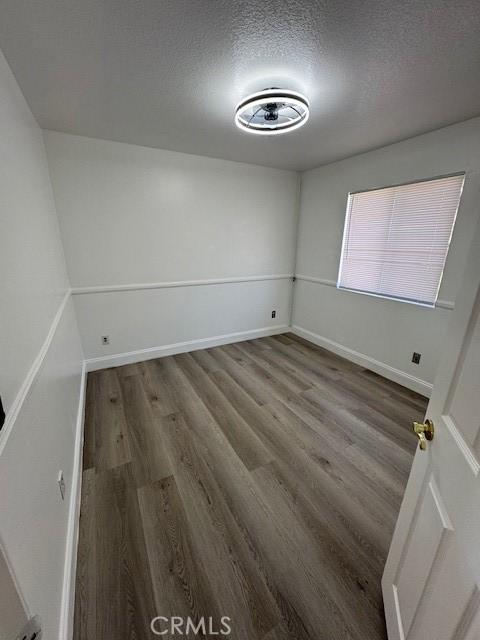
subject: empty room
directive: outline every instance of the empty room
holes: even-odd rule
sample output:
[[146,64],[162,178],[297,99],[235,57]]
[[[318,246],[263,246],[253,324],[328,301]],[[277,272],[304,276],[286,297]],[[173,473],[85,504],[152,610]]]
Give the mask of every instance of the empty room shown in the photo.
[[256,2],[249,0],[2,0],[0,14],[0,640],[145,640],[186,638],[240,640],[480,640],[480,6],[477,0],[288,0]]

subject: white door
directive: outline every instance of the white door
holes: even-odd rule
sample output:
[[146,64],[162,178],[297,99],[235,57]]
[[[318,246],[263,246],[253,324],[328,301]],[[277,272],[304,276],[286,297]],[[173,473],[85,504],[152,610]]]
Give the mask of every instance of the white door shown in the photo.
[[478,224],[462,285],[451,320],[426,417],[434,422],[434,439],[426,444],[426,450],[418,448],[395,530],[382,581],[382,585],[389,640],[480,640],[480,297],[480,224]]

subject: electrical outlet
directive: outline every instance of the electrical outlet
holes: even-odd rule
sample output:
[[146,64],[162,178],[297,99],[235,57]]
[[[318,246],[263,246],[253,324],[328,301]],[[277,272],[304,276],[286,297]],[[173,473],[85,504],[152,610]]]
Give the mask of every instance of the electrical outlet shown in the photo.
[[414,352],[413,353],[412,358],[412,362],[416,364],[418,364],[420,363],[421,355],[420,353]]
[[41,620],[37,614],[29,619],[20,632],[16,637],[15,640],[41,640],[43,633],[42,634]]
[[62,500],[66,499],[65,498],[65,491],[66,487],[65,486],[65,482],[63,472],[61,469],[58,473],[57,481],[59,488]]
[[272,310],[271,317],[274,318],[276,317],[276,310]]
[[110,339],[108,335],[103,335],[105,336],[101,336],[101,341],[103,345],[107,345],[110,344]]

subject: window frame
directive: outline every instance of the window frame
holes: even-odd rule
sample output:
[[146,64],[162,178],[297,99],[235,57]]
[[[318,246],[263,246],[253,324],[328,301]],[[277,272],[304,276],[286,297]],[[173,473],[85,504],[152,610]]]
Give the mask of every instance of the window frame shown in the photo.
[[[451,172],[453,173],[444,174],[418,179],[365,189],[358,189],[354,191],[349,191],[347,195],[347,204],[345,212],[340,258],[336,286],[337,290],[360,294],[377,298],[401,302],[430,309],[438,308],[438,298],[447,261],[454,230],[460,208],[467,175],[466,171]],[[458,204],[449,237],[446,254],[438,285],[434,302],[430,303],[406,298],[363,290],[349,288],[340,284],[345,248],[353,198],[356,194],[373,192],[385,189],[390,189],[443,179],[456,177],[463,176],[463,180],[462,187],[460,191]]]

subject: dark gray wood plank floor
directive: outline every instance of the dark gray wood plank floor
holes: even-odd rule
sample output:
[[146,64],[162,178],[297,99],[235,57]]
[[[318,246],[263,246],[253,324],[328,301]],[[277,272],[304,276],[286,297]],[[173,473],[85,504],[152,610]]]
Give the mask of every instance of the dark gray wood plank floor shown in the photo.
[[[195,626],[205,617],[207,632],[196,637],[223,637],[208,635],[209,618],[218,633],[222,616],[230,618],[231,640],[377,640],[386,638],[380,579],[417,442],[409,430],[412,420],[423,420],[427,399],[288,333],[88,374],[82,497],[75,608],[75,640],[113,640],[154,638],[149,623],[155,616],[191,618]],[[168,633],[163,638],[179,637]]]

